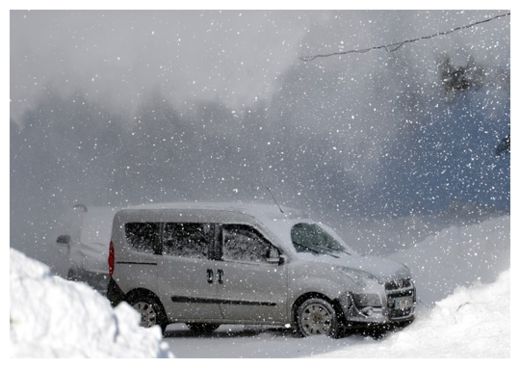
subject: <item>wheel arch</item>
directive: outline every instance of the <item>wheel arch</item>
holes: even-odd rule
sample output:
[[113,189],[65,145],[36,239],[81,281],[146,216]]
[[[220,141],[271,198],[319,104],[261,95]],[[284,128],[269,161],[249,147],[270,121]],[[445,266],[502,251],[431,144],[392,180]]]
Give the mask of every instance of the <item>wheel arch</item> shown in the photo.
[[155,300],[161,309],[162,318],[164,323],[168,323],[169,321],[167,314],[163,305],[159,297],[155,293],[148,289],[144,288],[134,288],[125,294],[123,300],[124,301],[130,304],[130,302],[133,298],[144,297],[151,298]]
[[127,292],[124,296],[124,300],[127,301],[135,297],[144,297],[142,296],[150,297],[155,299],[162,304],[159,297],[153,292],[151,290],[144,288],[134,288]]
[[326,294],[319,292],[309,291],[302,294],[296,298],[291,307],[291,324],[297,325],[296,317],[297,319],[297,310],[300,305],[305,301],[312,298],[319,298],[324,300],[330,303],[333,307],[337,315],[341,322],[345,322],[345,316],[342,308],[339,299],[335,298],[329,298]]

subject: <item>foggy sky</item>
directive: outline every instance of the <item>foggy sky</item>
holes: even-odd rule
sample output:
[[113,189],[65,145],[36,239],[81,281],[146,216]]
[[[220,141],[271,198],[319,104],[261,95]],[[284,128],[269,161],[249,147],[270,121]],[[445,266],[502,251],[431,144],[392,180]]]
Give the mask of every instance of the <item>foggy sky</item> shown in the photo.
[[242,109],[257,99],[269,97],[276,87],[281,73],[295,60],[300,42],[309,26],[320,22],[325,13],[313,15],[302,12],[248,11],[239,12],[193,11],[13,11],[11,21],[11,43],[13,116],[17,115],[33,102],[35,97],[49,88],[56,88],[65,94],[79,88],[87,90],[91,98],[116,103],[117,108],[134,109],[146,92],[158,88],[181,107],[186,100],[209,99],[220,99],[234,109]]
[[[383,44],[448,29],[498,14],[500,11],[264,11],[11,11],[11,80],[12,116],[17,117],[42,94],[53,88],[65,95],[79,89],[86,90],[90,99],[114,103],[116,108],[132,112],[148,91],[158,88],[181,109],[188,100],[218,99],[233,109],[242,111],[259,99],[270,98],[274,92],[281,88],[281,76],[287,68],[299,62],[296,56]],[[471,53],[478,55],[492,46],[483,35],[492,32],[493,42],[504,43],[492,52],[508,53],[509,33],[507,18],[492,23],[435,40],[411,46],[420,58],[441,49],[464,51],[461,55],[453,54],[463,62],[471,42]],[[371,62],[385,63],[385,53],[377,52],[371,55],[351,56],[342,59],[332,58],[317,62],[327,68],[349,68],[355,65],[356,75],[371,67]]]
[[[304,208],[340,227],[350,219],[460,211],[457,206],[484,207],[499,211],[509,211],[509,156],[495,157],[494,148],[509,131],[509,17],[443,37],[408,45],[393,53],[381,51],[302,62],[297,56],[384,44],[445,30],[501,13],[497,11],[36,11],[12,11],[11,16],[11,227],[12,241],[22,247],[41,243],[41,233],[58,232],[55,218],[74,202],[108,205],[170,200],[272,200],[263,187],[269,184],[282,203]],[[464,66],[471,60],[483,73],[480,82],[467,90],[446,92],[438,66],[447,58],[454,67]],[[375,245],[389,241],[382,236]],[[339,228],[344,235],[353,229]]]

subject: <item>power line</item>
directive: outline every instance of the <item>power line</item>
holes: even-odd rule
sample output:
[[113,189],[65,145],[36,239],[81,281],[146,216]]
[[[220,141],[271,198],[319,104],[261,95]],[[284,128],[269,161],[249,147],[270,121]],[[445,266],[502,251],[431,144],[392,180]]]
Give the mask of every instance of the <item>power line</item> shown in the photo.
[[488,18],[465,25],[455,27],[446,31],[442,31],[427,35],[411,39],[408,39],[401,41],[388,44],[365,48],[353,49],[345,51],[341,51],[307,56],[301,56],[300,59],[305,62],[312,61],[318,58],[324,58],[326,57],[344,55],[357,53],[359,54],[366,53],[373,50],[384,49],[388,52],[394,52],[401,48],[403,45],[413,43],[418,41],[425,40],[447,35],[455,32],[470,28],[478,25],[496,20],[510,15],[510,12],[507,12]]

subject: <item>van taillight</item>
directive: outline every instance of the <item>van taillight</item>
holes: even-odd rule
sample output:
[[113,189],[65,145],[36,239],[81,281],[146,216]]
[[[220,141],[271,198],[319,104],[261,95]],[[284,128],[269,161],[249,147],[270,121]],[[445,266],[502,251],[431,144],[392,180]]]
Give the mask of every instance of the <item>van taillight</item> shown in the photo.
[[110,278],[113,274],[114,270],[115,258],[115,254],[114,245],[112,241],[110,242],[108,260],[109,274]]

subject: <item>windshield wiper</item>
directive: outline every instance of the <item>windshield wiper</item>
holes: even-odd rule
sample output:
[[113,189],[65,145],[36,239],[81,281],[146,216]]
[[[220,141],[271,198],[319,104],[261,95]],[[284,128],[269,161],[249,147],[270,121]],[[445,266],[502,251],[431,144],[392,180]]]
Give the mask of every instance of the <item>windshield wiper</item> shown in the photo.
[[340,251],[346,254],[351,256],[352,254],[346,250],[344,249],[340,250]]
[[306,245],[293,241],[294,244],[298,246],[309,250],[314,253],[319,254],[323,254],[328,255],[335,258],[339,258],[340,257],[334,254],[328,249],[320,247],[314,247]]

